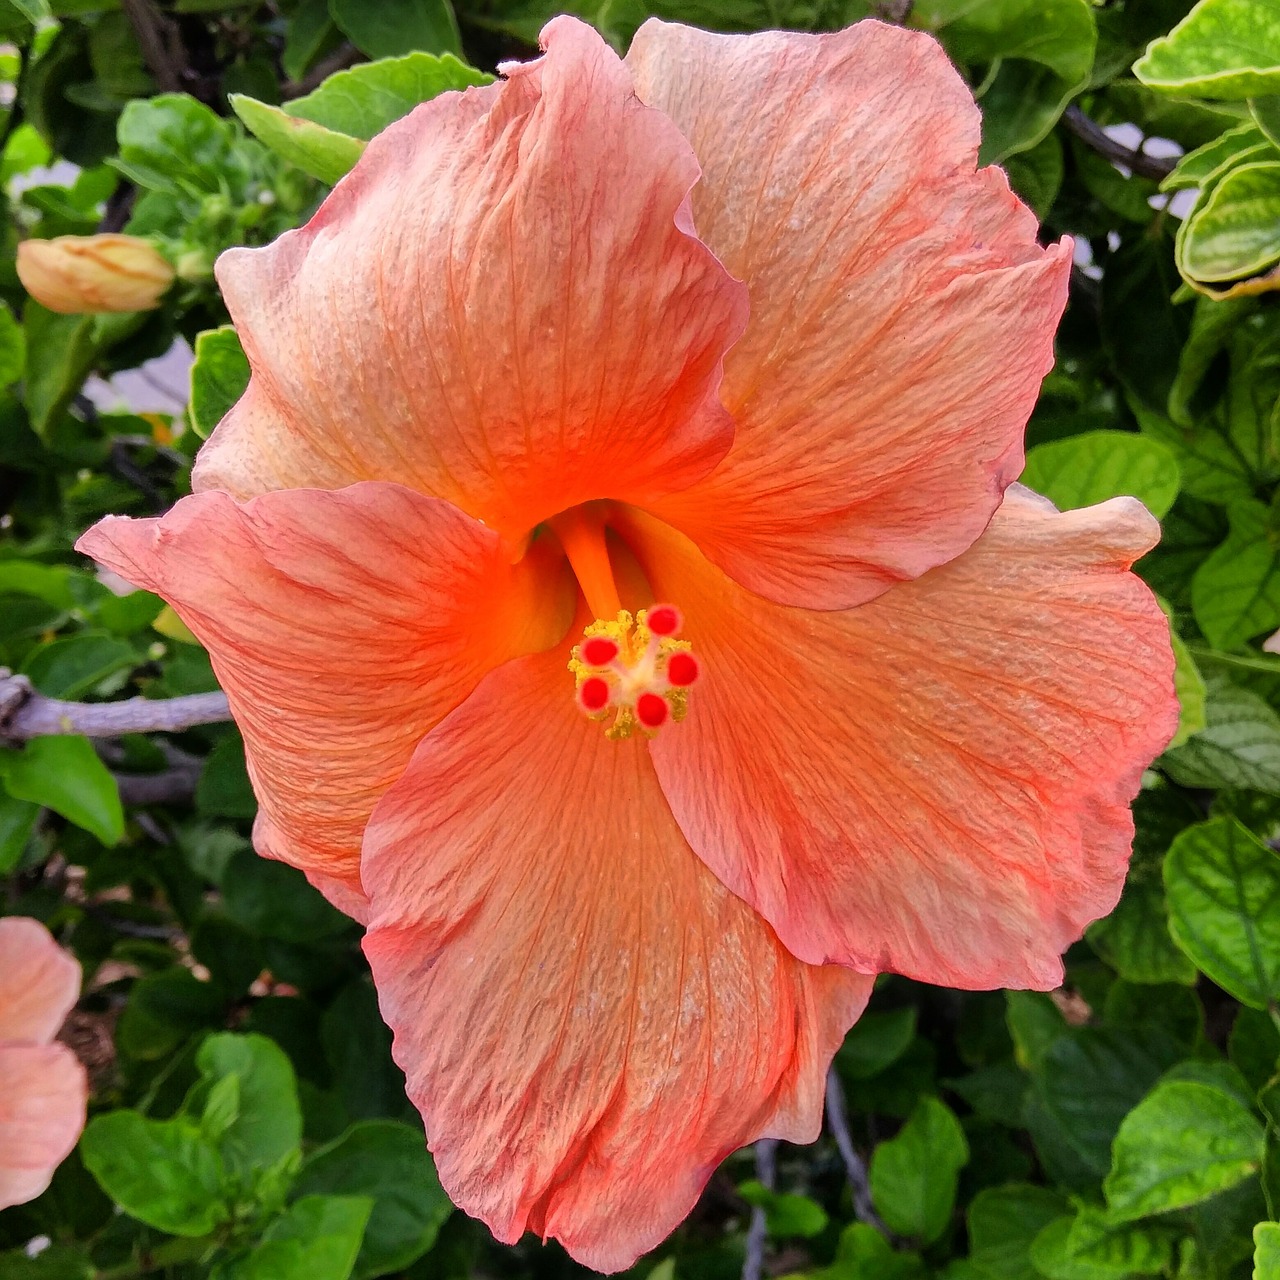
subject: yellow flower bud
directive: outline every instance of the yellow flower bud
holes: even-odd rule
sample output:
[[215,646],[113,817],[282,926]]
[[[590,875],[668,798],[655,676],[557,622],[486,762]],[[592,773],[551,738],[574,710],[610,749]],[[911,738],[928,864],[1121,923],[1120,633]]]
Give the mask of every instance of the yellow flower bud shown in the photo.
[[175,277],[170,263],[145,239],[121,234],[100,234],[89,236],[66,236],[45,240],[27,240],[18,245],[17,274],[31,296],[48,309],[63,314],[140,311],[155,308]]

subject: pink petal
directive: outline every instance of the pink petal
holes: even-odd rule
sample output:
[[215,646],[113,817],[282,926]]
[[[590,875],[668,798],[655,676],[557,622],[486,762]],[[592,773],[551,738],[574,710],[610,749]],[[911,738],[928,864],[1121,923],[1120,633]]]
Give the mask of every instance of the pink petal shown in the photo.
[[612,743],[576,707],[563,649],[500,668],[422,743],[406,773],[376,810],[366,835],[363,874],[373,913],[365,945],[411,1096],[422,1111],[443,1185],[462,1208],[485,1221],[501,1241],[514,1242],[526,1229],[559,1239],[574,1257],[597,1270],[621,1270],[666,1236],[689,1211],[716,1165],[731,1151],[763,1134],[810,1142],[819,1131],[825,1067],[870,992],[871,980],[838,968],[813,968],[795,961],[755,912],[724,889],[689,850],[666,807],[642,740]]
[[247,393],[216,431],[196,462],[195,489],[224,488],[240,496],[286,487],[336,487],[362,479],[393,480],[449,501],[514,539],[556,511],[607,493],[643,500],[679,488],[706,473],[729,447],[733,429],[716,396],[723,354],[745,325],[746,295],[691,231],[686,197],[699,172],[691,149],[668,119],[636,101],[627,70],[593,30],[563,17],[546,27],[544,59],[507,68],[506,83],[439,96],[381,134],[308,225],[261,250],[229,250],[218,262],[218,277],[255,374]]
[[1133,498],[1065,514],[1020,487],[1011,490],[986,535],[955,561],[850,612],[817,613],[770,604],[736,586],[679,535],[645,517],[632,536],[658,596],[679,603],[704,675],[691,695],[689,718],[658,736],[651,750],[665,793],[690,844],[725,883],[759,910],[797,956],[811,963],[833,961],[955,987],[1053,987],[1061,981],[1060,952],[1118,900],[1133,836],[1129,806],[1143,770],[1174,733],[1177,717],[1168,625],[1152,594],[1126,567],[1157,540],[1158,525]]
[[1053,331],[1065,303],[1072,249],[1068,240],[1044,251],[1035,242],[1036,223],[997,168],[975,171],[980,117],[967,88],[932,37],[868,21],[836,34],[721,36],[651,20],[638,33],[627,59],[642,100],[670,114],[692,143],[705,172],[692,197],[699,234],[751,293],[749,331],[726,359],[723,398],[738,424],[733,451],[710,479],[652,508],[690,535],[707,555],[745,586],[774,600],[817,608],[850,607],[954,557],[978,538],[1022,464],[1022,431],[1052,357]]
[[58,945],[44,925],[25,917],[0,917],[0,1041],[24,1041],[43,1044],[54,1038],[79,996],[81,981],[81,969],[75,958]]
[[32,1200],[47,1188],[58,1165],[71,1153],[83,1129],[86,1115],[87,1079],[84,1069],[67,1046],[0,1043],[0,1210]]
[[259,849],[304,869],[339,906],[355,913],[361,898],[357,863],[362,832],[374,805],[403,769],[421,737],[468,694],[488,670],[518,654],[549,647],[561,638],[572,614],[571,583],[536,550],[514,567],[497,535],[451,506],[396,485],[369,483],[334,492],[294,490],[271,493],[242,504],[218,491],[185,498],[161,520],[104,519],[80,540],[78,549],[169,601],[206,647],[245,739],[249,767],[261,808]]

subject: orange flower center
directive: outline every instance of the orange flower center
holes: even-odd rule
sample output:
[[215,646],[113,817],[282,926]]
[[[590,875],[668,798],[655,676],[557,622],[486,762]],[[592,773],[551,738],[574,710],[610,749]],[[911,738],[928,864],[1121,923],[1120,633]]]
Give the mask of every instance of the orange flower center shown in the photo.
[[638,730],[651,737],[669,721],[681,721],[687,712],[688,689],[699,679],[699,665],[688,642],[678,638],[683,626],[682,613],[672,604],[656,604],[633,613],[623,608],[605,535],[605,522],[598,510],[576,508],[552,519],[551,525],[560,540],[595,620],[584,628],[583,640],[573,648],[568,668],[575,678],[577,705],[589,718],[601,722],[609,739],[625,739]]

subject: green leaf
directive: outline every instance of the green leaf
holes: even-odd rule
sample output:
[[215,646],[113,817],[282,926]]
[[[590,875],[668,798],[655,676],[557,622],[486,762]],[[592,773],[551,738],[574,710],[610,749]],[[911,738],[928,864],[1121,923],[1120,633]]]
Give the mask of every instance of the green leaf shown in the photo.
[[1015,1061],[1022,1069],[1034,1072],[1038,1069],[1050,1047],[1067,1032],[1068,1026],[1060,1010],[1049,996],[1037,992],[1007,991],[1005,995],[1006,1005],[1006,1021],[1014,1046]]
[[326,79],[315,91],[289,102],[288,113],[352,138],[368,141],[387,126],[443,92],[491,83],[494,77],[469,66],[447,52],[440,56],[414,51],[399,57],[390,57],[337,72]]
[[201,1131],[204,1137],[213,1144],[218,1145],[222,1137],[235,1123],[239,1115],[240,1103],[239,1076],[231,1075],[220,1080],[207,1089],[199,1116]]
[[1242,164],[1229,170],[1190,215],[1179,237],[1179,267],[1188,278],[1211,283],[1230,281],[1257,274],[1280,261],[1280,161]]
[[1267,1222],[1254,1225],[1253,1238],[1255,1246],[1253,1280],[1280,1280],[1280,1223]]
[[1064,174],[1064,155],[1062,145],[1056,135],[1050,133],[1032,148],[1008,157],[1003,166],[1008,174],[1012,187],[1042,221],[1046,218],[1062,186]]
[[287,76],[293,80],[300,80],[318,59],[341,41],[341,34],[329,16],[327,0],[300,0],[289,22],[281,62]]
[[274,1042],[263,1036],[222,1033],[206,1038],[196,1056],[196,1065],[204,1079],[212,1084],[234,1076],[239,1082],[239,1107],[237,1117],[224,1133],[218,1145],[228,1170],[243,1173],[277,1164],[282,1158],[299,1150],[303,1130],[294,1071],[286,1055]]
[[1087,84],[1097,46],[1097,31],[1092,10],[1086,0],[991,0],[977,5],[970,0],[921,0],[912,11],[912,23],[936,32],[953,58],[964,64],[990,64],[996,72],[980,97],[983,110],[982,163],[994,163],[1035,146],[1047,135],[1071,98]]
[[1069,1252],[1069,1241],[1074,1219],[1068,1214],[1045,1226],[1032,1243],[1029,1254],[1037,1275],[1052,1280],[1123,1280],[1110,1270],[1072,1258]]
[[1168,748],[1178,748],[1207,726],[1207,688],[1193,655],[1176,631],[1171,630],[1170,637],[1175,659],[1174,684],[1180,710],[1178,727]]
[[238,117],[259,140],[283,159],[314,178],[331,185],[336,184],[359,160],[365,144],[361,141],[294,115],[280,107],[265,103],[243,94],[230,94],[229,100]]
[[260,1244],[245,1258],[226,1269],[227,1280],[349,1280],[360,1248],[361,1240],[372,1209],[372,1201],[366,1197],[308,1196],[296,1202],[268,1228]]
[[322,181],[333,184],[348,172],[362,154],[365,142],[421,104],[443,92],[491,82],[492,77],[466,65],[449,53],[442,56],[416,52],[361,65],[334,74],[312,93],[290,101],[286,110],[242,95],[231,94],[231,104],[245,125],[264,143],[285,160]]
[[1176,829],[1157,840],[1154,847],[1146,847],[1144,839],[1148,832],[1159,829],[1158,819],[1142,803],[1144,792],[1134,813],[1139,825],[1132,859],[1121,900],[1109,916],[1091,925],[1085,934],[1091,946],[1125,981],[1143,984],[1177,983],[1191,986],[1196,980],[1196,969],[1174,941],[1169,930],[1165,895],[1161,872],[1164,856]]
[[828,1217],[824,1209],[814,1201],[802,1195],[778,1193],[767,1188],[757,1180],[750,1180],[739,1185],[739,1193],[746,1202],[764,1210],[768,1235],[776,1239],[801,1237],[809,1238],[822,1234],[828,1223]]
[[942,1234],[950,1219],[955,1200],[959,1172],[969,1159],[968,1143],[958,1120],[947,1106],[935,1098],[924,1097],[895,1137],[876,1146],[869,1169],[870,1189],[875,1206],[888,1227],[899,1235],[931,1242]]
[[85,1164],[104,1191],[132,1217],[171,1234],[192,1237],[205,1236],[229,1216],[221,1197],[225,1171],[217,1151],[206,1141],[197,1125],[183,1118],[156,1122],[134,1111],[120,1110],[91,1119],[81,1139],[80,1152]]
[[1191,1081],[1160,1084],[1124,1121],[1114,1143],[1112,1168],[1103,1185],[1112,1221],[1122,1222],[1193,1205],[1232,1187],[1257,1172],[1263,1158],[1264,1132],[1261,1122],[1235,1096],[1208,1085]]
[[1157,222],[1150,230],[1126,229],[1116,250],[1108,256],[1101,286],[1100,334],[1104,351],[1133,404],[1161,413],[1165,412],[1179,354],[1188,335],[1186,309],[1175,306],[1170,298],[1180,281],[1168,251],[1170,240]]
[[7,305],[0,303],[0,386],[7,387],[18,381],[23,375],[26,363],[26,343],[25,332]]
[[197,786],[195,799],[197,808],[203,816],[249,819],[257,814],[257,803],[247,771],[243,741],[238,733],[232,732],[222,738],[207,758]]
[[77,1247],[53,1244],[32,1257],[24,1249],[0,1253],[0,1280],[95,1280],[98,1272],[88,1253]]
[[1109,1166],[1112,1141],[1125,1116],[1180,1054],[1182,1049],[1171,1037],[1150,1031],[1136,1039],[1126,1029],[1087,1027],[1069,1029],[1045,1050],[1032,1070],[1038,1124],[1032,1127],[1039,1145],[1051,1141],[1082,1175],[1079,1179],[1060,1179],[1072,1185],[1103,1176]]
[[1172,505],[1180,486],[1179,467],[1171,451],[1154,439],[1132,432],[1097,430],[1034,446],[1029,452],[1020,482],[1048,498],[1062,511],[1087,506],[1126,494],[1140,499],[1157,518],[1163,517]]
[[1280,92],[1280,12],[1262,0],[1203,0],[1166,36],[1154,41],[1132,70],[1139,80],[1153,88],[1189,95],[1235,101]]
[[115,637],[91,632],[83,632],[76,635],[63,637],[34,649],[23,664],[22,669],[39,691],[51,697],[66,699],[77,699],[107,677],[135,665],[137,658],[132,646]]
[[869,1079],[887,1068],[904,1054],[915,1035],[917,1012],[913,1006],[866,1014],[852,1028],[838,1051],[837,1061],[841,1074],[851,1080]]
[[233,856],[223,882],[224,905],[228,916],[254,935],[296,943],[314,943],[346,930],[350,924],[348,918],[331,906],[321,894],[309,885],[301,873],[285,864],[245,851]]
[[1259,1009],[1280,998],[1280,857],[1236,820],[1223,818],[1191,828],[1177,836],[1166,859],[1164,873],[1172,934],[1195,964],[1213,980],[1245,1004]]
[[49,311],[30,299],[25,303],[24,318],[27,358],[23,395],[33,431],[45,439],[83,384],[85,379],[105,350],[140,326],[145,319],[145,313],[126,313],[110,315],[61,315]]
[[1227,130],[1215,139],[1181,157],[1173,170],[1161,183],[1161,189],[1167,191],[1187,189],[1208,189],[1215,185],[1217,180],[1231,168],[1246,162],[1277,158],[1272,144],[1255,123],[1249,122]]
[[0,748],[0,781],[11,796],[47,807],[88,831],[106,845],[116,845],[124,835],[124,817],[117,783],[85,737],[66,735],[36,738],[19,750]]
[[[1168,398],[1168,415],[1183,428],[1193,428],[1200,414],[1195,404],[1210,372],[1223,351],[1230,348],[1237,331],[1257,305],[1252,299],[1212,299],[1202,295],[1197,298],[1190,332],[1178,360],[1177,373]],[[1246,352],[1242,343],[1237,363],[1247,367],[1253,348],[1251,343]],[[1251,490],[1247,485],[1237,490],[1247,494]]]
[[214,984],[199,981],[186,967],[174,966],[144,976],[134,983],[117,1028],[117,1043],[122,1053],[135,1060],[152,1061],[161,1059],[187,1040],[195,1031],[214,1025],[223,1015],[223,998]]
[[1198,626],[1215,648],[1234,649],[1257,635],[1280,627],[1280,537],[1273,531],[1271,514],[1263,504],[1243,499],[1232,502],[1228,510],[1231,531],[1226,541],[1209,556],[1197,570],[1192,581],[1192,604]]
[[359,1280],[404,1269],[429,1249],[454,1207],[440,1185],[422,1133],[404,1124],[386,1120],[373,1120],[355,1124],[335,1142],[313,1154],[304,1165],[294,1186],[295,1195],[364,1195],[372,1198],[373,1208],[353,1275]]
[[1069,1261],[1119,1277],[1163,1274],[1173,1265],[1173,1239],[1164,1229],[1113,1223],[1103,1210],[1083,1204],[1072,1221],[1067,1235],[1065,1252]]
[[1280,1073],[1280,1028],[1267,1012],[1242,1007],[1237,1013],[1231,1029],[1228,1045],[1229,1059],[1255,1092],[1260,1090],[1275,1076]]
[[1280,91],[1270,96],[1253,98],[1249,104],[1251,114],[1258,127],[1273,145],[1280,149]]
[[992,1280],[1041,1280],[1028,1255],[1032,1243],[1043,1228],[1063,1214],[1067,1207],[1063,1197],[1049,1189],[1037,1186],[1016,1184],[982,1190],[969,1205],[967,1217],[971,1260],[981,1275]]
[[329,0],[329,11],[334,22],[359,50],[371,59],[398,56],[412,50],[421,50],[437,53],[461,51],[457,23],[450,0],[379,0],[376,5],[363,0]]
[[1206,727],[1177,749],[1167,751],[1160,759],[1161,768],[1176,782],[1184,786],[1209,788],[1232,787],[1280,795],[1280,717],[1257,695],[1220,678],[1206,678]]
[[249,365],[233,327],[229,325],[197,334],[194,348],[195,358],[190,370],[190,391],[188,411],[192,427],[202,439],[207,438],[219,422],[244,393],[250,377]]
[[1248,453],[1248,440],[1243,444],[1233,436],[1231,427],[1246,428],[1247,424],[1241,421],[1226,423],[1224,413],[1220,411],[1207,418],[1200,417],[1193,425],[1179,426],[1168,419],[1139,407],[1137,411],[1144,434],[1158,440],[1172,450],[1180,468],[1183,492],[1203,502],[1224,504],[1238,498],[1253,499],[1255,478],[1267,462]]
[[62,566],[52,566],[17,560],[0,561],[0,593],[30,595],[42,600],[59,610],[69,610],[75,607],[77,602],[70,585],[74,577],[73,571]]
[[809,1273],[809,1280],[925,1280],[929,1273],[918,1254],[894,1248],[877,1229],[863,1223],[853,1223],[845,1228],[841,1233],[832,1265]]
[[119,156],[113,163],[132,180],[147,190],[215,194],[221,192],[237,167],[235,153],[236,131],[232,124],[218,117],[211,109],[187,94],[168,93],[129,102],[120,116],[117,128]]
[[15,798],[0,791],[0,875],[7,875],[18,865],[35,830],[42,806],[32,802]]

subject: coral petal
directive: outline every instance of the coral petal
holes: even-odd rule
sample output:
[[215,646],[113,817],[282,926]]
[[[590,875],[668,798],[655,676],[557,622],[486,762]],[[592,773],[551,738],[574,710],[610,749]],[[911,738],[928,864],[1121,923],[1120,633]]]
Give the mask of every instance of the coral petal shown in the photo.
[[404,775],[375,811],[366,836],[362,873],[373,911],[365,946],[412,1098],[422,1111],[442,1182],[453,1198],[509,1243],[528,1229],[561,1240],[575,1258],[599,1270],[621,1270],[658,1242],[687,1214],[720,1159],[763,1133],[808,1142],[819,1132],[825,1067],[869,994],[871,979],[837,967],[812,968],[793,959],[766,924],[707,871],[683,840],[661,795],[643,740],[610,742],[572,704],[562,651],[514,662],[494,673],[423,741]]
[[1133,829],[1129,806],[1144,768],[1170,739],[1178,716],[1167,622],[1147,587],[1126,567],[1155,542],[1159,526],[1133,498],[1065,514],[1015,485],[985,536],[955,561],[852,611],[819,613],[773,605],[737,587],[675,532],[645,517],[631,538],[657,592],[680,598],[705,673],[685,722],[650,745],[665,793],[687,839],[725,883],[761,911],[796,955],[812,963],[830,960],[960,988],[1053,987],[1061,980],[1060,952],[1115,904],[1124,878]]
[[954,557],[979,536],[1022,466],[1022,431],[1052,357],[1052,334],[1066,300],[1072,246],[1037,247],[1033,215],[1013,196],[1000,169],[975,170],[980,118],[968,90],[932,37],[869,21],[837,34],[721,36],[651,20],[639,30],[627,59],[642,99],[672,116],[691,141],[705,172],[692,197],[698,233],[751,292],[749,331],[726,359],[723,398],[738,423],[734,449],[711,478],[651,508],[690,535],[707,555],[745,586],[774,600],[816,608],[850,607]]
[[52,1040],[78,998],[81,982],[81,968],[72,956],[57,944],[47,929],[37,921],[22,917],[0,918],[0,1041],[23,1041],[44,1044]]
[[0,1043],[0,1210],[32,1200],[46,1189],[58,1164],[71,1153],[85,1124],[88,1079],[82,1066],[67,1046]]
[[308,225],[261,249],[232,249],[218,261],[218,278],[254,371],[248,392],[214,433],[195,464],[196,491],[222,488],[241,496],[289,486],[335,488],[356,480],[394,480],[453,503],[511,539],[552,514],[599,495],[646,500],[703,476],[729,448],[733,426],[716,396],[724,352],[746,325],[746,294],[691,231],[687,195],[699,172],[692,150],[669,119],[637,101],[625,66],[592,29],[564,17],[546,27],[542,60],[510,67],[504,83],[435,98],[378,136]]
[[365,483],[339,491],[289,490],[239,503],[226,493],[211,492],[184,499],[160,520],[104,519],[80,540],[78,549],[169,601],[207,649],[245,739],[249,767],[261,808],[259,849],[304,869],[338,906],[353,912],[359,900],[358,857],[362,830],[378,799],[404,768],[420,738],[468,694],[487,671],[509,658],[556,644],[570,621],[573,590],[559,567],[533,553],[513,567],[498,536],[448,504],[391,484]]

